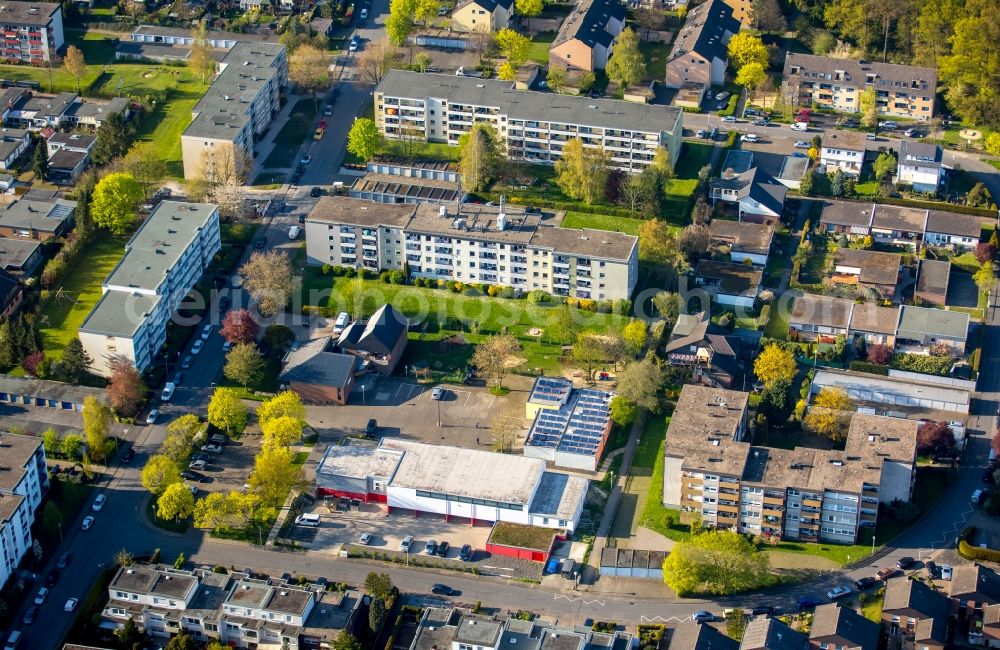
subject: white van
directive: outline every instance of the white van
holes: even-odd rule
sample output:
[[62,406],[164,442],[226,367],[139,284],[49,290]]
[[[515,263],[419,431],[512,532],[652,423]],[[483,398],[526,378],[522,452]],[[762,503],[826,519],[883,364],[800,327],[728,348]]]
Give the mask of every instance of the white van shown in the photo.
[[340,312],[337,317],[334,326],[333,330],[335,334],[339,334],[347,327],[349,320],[349,314],[346,312]]
[[790,128],[793,130],[803,132],[808,131],[809,126],[807,122],[793,122]]
[[980,489],[975,490],[970,498],[971,503],[976,504],[980,503],[984,495],[984,490]]
[[18,646],[19,641],[22,636],[22,632],[18,630],[14,630],[9,636],[4,647],[4,650],[15,650]]
[[297,525],[313,527],[319,527],[321,522],[320,515],[313,513],[307,513],[298,516],[295,521]]
[[299,225],[294,225],[289,228],[288,236],[290,240],[295,240],[299,236],[301,229]]

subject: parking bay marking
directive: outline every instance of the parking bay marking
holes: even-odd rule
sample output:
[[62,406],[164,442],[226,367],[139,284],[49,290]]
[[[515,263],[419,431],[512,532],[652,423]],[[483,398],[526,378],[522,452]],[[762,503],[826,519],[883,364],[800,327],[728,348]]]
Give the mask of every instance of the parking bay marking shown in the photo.
[[605,601],[601,600],[586,600],[581,597],[577,596],[569,596],[562,594],[554,594],[554,600],[563,599],[567,600],[571,602],[578,601],[582,602],[585,605],[592,605],[596,604],[602,607],[606,606],[605,605]]

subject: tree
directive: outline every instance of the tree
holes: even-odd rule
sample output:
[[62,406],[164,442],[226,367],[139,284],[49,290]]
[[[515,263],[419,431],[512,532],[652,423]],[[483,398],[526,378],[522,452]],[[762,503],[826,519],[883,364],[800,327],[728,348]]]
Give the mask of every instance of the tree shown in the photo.
[[370,630],[377,634],[381,629],[387,617],[387,612],[385,604],[381,599],[373,598],[369,607],[369,616],[368,621]]
[[126,120],[122,112],[118,111],[107,116],[97,130],[97,137],[92,154],[93,163],[98,166],[106,164],[116,158],[123,156],[127,151],[135,133],[134,127]]
[[76,433],[71,433],[64,436],[62,440],[62,452],[65,457],[72,460],[79,458],[81,449],[83,444],[83,439],[81,435]]
[[556,183],[564,193],[574,199],[583,200],[589,204],[599,200],[603,195],[609,170],[610,156],[601,148],[586,147],[580,138],[572,138],[564,145],[562,157],[554,163],[557,176]]
[[748,32],[743,31],[734,35],[730,40],[727,47],[729,60],[734,69],[739,70],[748,63],[756,62],[766,67],[768,63],[768,54],[767,49],[760,37],[753,35]]
[[794,379],[796,372],[796,365],[793,354],[779,345],[773,343],[765,347],[754,362],[754,372],[758,379],[768,385],[782,378],[790,382]]
[[957,455],[957,449],[953,430],[944,422],[925,421],[921,424],[917,432],[917,456],[940,457],[953,457]]
[[704,225],[691,224],[685,227],[677,238],[677,244],[679,249],[688,259],[692,264],[708,251],[711,239],[709,228]]
[[756,588],[766,583],[769,577],[769,563],[766,555],[757,549],[748,538],[733,531],[708,530],[692,535],[688,541],[676,542],[671,552],[664,561],[663,570],[664,582],[681,597],[694,593],[705,593],[713,595],[727,595]]
[[403,46],[406,42],[407,36],[411,33],[414,28],[412,14],[406,11],[406,5],[412,4],[411,0],[391,0],[390,5],[390,12],[385,21],[385,27],[386,33],[391,43],[396,46]]
[[298,467],[292,464],[293,454],[289,448],[277,445],[263,446],[255,458],[254,468],[250,478],[251,491],[259,497],[263,503],[280,506],[291,488],[295,482],[298,472]]
[[500,334],[489,337],[477,346],[471,359],[472,363],[478,370],[496,390],[500,390],[504,379],[515,364],[515,356],[521,349],[520,344],[516,338],[509,334]]
[[991,197],[990,193],[982,182],[977,182],[968,192],[966,196],[966,205],[974,207],[987,207],[991,202]]
[[150,196],[156,186],[160,184],[167,175],[168,170],[165,160],[160,156],[158,143],[150,141],[140,141],[132,145],[122,162],[122,167],[125,172],[131,174],[140,185],[146,198]]
[[107,439],[113,417],[110,408],[92,394],[84,398],[83,409],[83,424],[87,447],[87,452],[91,460],[98,462],[105,458],[107,451]]
[[726,635],[738,642],[742,640],[745,630],[747,621],[745,611],[741,608],[732,608],[726,611],[725,615]]
[[363,78],[372,85],[377,85],[388,71],[396,67],[398,52],[396,48],[390,41],[382,40],[368,44],[358,59],[358,67]]
[[489,180],[495,175],[501,156],[496,131],[490,124],[479,122],[459,138],[459,167],[463,181],[463,187],[471,191],[476,191],[484,188]]
[[[977,244],[975,251],[975,256],[978,262],[982,264],[995,259],[996,250],[989,242],[981,242]],[[994,234],[997,232],[994,229]]]
[[550,90],[557,93],[563,92],[566,88],[568,84],[568,80],[566,70],[559,66],[549,66],[546,77],[546,82]]
[[512,453],[517,438],[522,428],[523,414],[516,409],[508,406],[497,412],[491,422],[490,428],[493,445],[493,450],[499,453]]
[[517,14],[527,17],[536,16],[542,12],[544,5],[543,0],[515,0],[515,7]]
[[812,196],[815,187],[816,177],[816,172],[813,170],[807,170],[801,180],[800,189],[800,193],[804,196]]
[[621,427],[625,427],[634,421],[638,413],[638,409],[637,405],[633,403],[622,395],[617,395],[610,401],[610,414],[613,423]]
[[74,45],[70,45],[64,57],[63,65],[67,73],[76,79],[77,94],[80,92],[80,81],[82,77],[86,72],[87,66],[82,51]]
[[297,87],[304,92],[315,95],[330,84],[330,58],[328,53],[323,51],[311,44],[306,44],[299,47],[289,56],[288,67],[288,78]]
[[331,650],[363,650],[362,644],[346,630],[341,630],[331,643]]
[[180,473],[174,460],[163,454],[150,456],[141,472],[141,483],[151,493],[157,496],[163,493],[168,486],[181,481]]
[[286,416],[282,416],[265,421],[261,425],[261,430],[264,437],[265,444],[274,444],[284,446],[288,446],[301,438],[304,426],[302,420],[292,417]]
[[764,388],[757,410],[758,414],[762,414],[770,426],[780,427],[786,423],[792,412],[793,404],[790,397],[791,381],[786,377],[779,377]]
[[43,447],[48,457],[59,456],[62,452],[62,446],[60,437],[55,429],[50,427],[43,431],[42,436]]
[[205,200],[218,205],[220,216],[226,220],[238,220],[244,217],[247,211],[246,190],[242,183],[236,179],[229,179],[225,182],[216,184],[207,193]]
[[530,39],[510,28],[502,28],[495,35],[495,40],[500,52],[514,68],[519,68],[527,59],[531,43]]
[[897,161],[895,155],[889,152],[879,153],[879,155],[873,164],[873,171],[877,180],[881,182],[891,175],[897,169]]
[[643,36],[643,40],[648,40],[650,31],[656,31],[662,29],[665,23],[666,15],[658,8],[650,4],[643,3],[635,11],[635,17],[636,23],[642,31]]
[[780,32],[786,31],[788,27],[787,21],[783,13],[778,0],[753,0],[751,7],[751,24],[761,31]]
[[1000,40],[1000,23],[997,19],[997,8],[995,0],[968,0],[960,5],[960,16],[953,24],[953,34],[949,41],[951,46],[951,53],[938,59],[939,78],[945,87],[945,97],[950,107],[966,121],[995,128],[1000,126],[1000,113],[996,109],[997,98],[1000,94],[1000,57],[996,56],[996,45]]
[[[193,637],[182,631],[171,639],[166,645],[165,650],[198,650],[199,644],[195,641]],[[183,561],[180,565],[183,566]]]
[[652,303],[658,314],[668,323],[668,327],[672,325],[676,320],[680,312],[680,297],[676,292],[660,291],[652,297]]
[[662,387],[665,381],[665,376],[663,371],[655,361],[648,357],[628,365],[620,374],[617,386],[617,392],[631,402],[654,413],[660,410],[662,403]]
[[[595,335],[587,333],[582,333],[577,335],[572,351],[572,358],[576,365],[582,369],[587,377],[587,381],[592,382],[594,372],[597,366],[601,364],[606,358],[604,346],[602,340]],[[619,378],[619,391],[621,382]]]
[[274,315],[285,306],[292,289],[292,271],[288,256],[276,250],[264,252],[255,251],[239,271],[244,280],[244,288],[254,300],[261,315],[269,317]]
[[861,92],[858,98],[860,115],[860,121],[861,125],[868,128],[872,128],[876,126],[878,117],[877,92],[873,86],[870,86]]
[[83,347],[82,343],[78,337],[74,337],[69,342],[64,349],[56,368],[59,379],[66,382],[73,383],[78,383],[82,375],[90,366],[93,362],[93,360]]
[[188,65],[195,75],[200,76],[203,84],[216,71],[216,65],[212,48],[208,41],[209,37],[206,21],[200,21],[191,29],[191,37],[192,41],[189,52]]
[[257,410],[257,418],[262,424],[272,420],[284,417],[293,418],[303,422],[306,415],[305,408],[299,395],[292,391],[288,390],[279,393],[261,404]]
[[973,274],[973,279],[981,291],[986,291],[991,289],[996,280],[994,265],[992,261],[988,261],[981,265],[977,271]]
[[994,132],[987,136],[984,142],[984,147],[987,152],[995,156],[1000,157],[1000,132]]
[[650,219],[642,223],[639,230],[639,255],[640,261],[661,265],[675,265],[679,254],[676,236],[666,223],[657,219]]
[[752,61],[740,67],[735,78],[735,83],[746,88],[751,98],[753,97],[753,91],[761,85],[767,78],[767,74],[765,66],[757,61]]
[[234,144],[217,143],[213,146],[202,150],[196,174],[199,179],[209,184],[210,188],[219,185],[242,184],[246,182],[249,174],[253,167],[253,161],[244,147]]
[[838,167],[830,177],[830,192],[835,197],[843,197],[845,193],[845,186],[846,176],[843,171],[843,170]]
[[228,495],[221,492],[209,492],[205,497],[196,501],[193,513],[193,522],[196,527],[213,530],[224,528],[227,524],[230,513]]
[[824,387],[817,394],[803,421],[806,428],[813,432],[835,440],[841,440],[845,438],[850,415],[855,409],[855,403],[842,388]]
[[39,181],[45,181],[48,171],[48,162],[47,147],[44,140],[38,138],[33,154],[32,170],[35,178]]
[[644,58],[639,49],[639,36],[630,28],[626,27],[618,36],[611,56],[607,63],[606,70],[607,75],[610,80],[619,84],[622,90],[626,89],[639,82],[645,77],[646,73]]
[[879,365],[887,365],[893,356],[893,350],[890,346],[882,344],[872,344],[867,347],[867,360],[871,363]]
[[125,650],[141,650],[144,638],[144,636],[137,626],[133,619],[130,616],[121,627],[116,628],[113,632],[118,642],[119,647]]
[[622,330],[622,337],[632,355],[639,354],[645,346],[647,339],[647,326],[644,320],[638,319],[632,319],[626,324]]
[[219,387],[215,389],[207,409],[207,417],[209,423],[231,436],[239,433],[245,428],[248,417],[248,411],[239,398],[236,392],[232,389]]
[[116,358],[110,362],[110,375],[107,387],[107,395],[111,406],[115,412],[124,417],[134,417],[142,406],[145,399],[147,388],[141,374],[130,362],[122,358]]
[[137,205],[143,198],[142,188],[132,175],[124,172],[107,173],[95,186],[89,208],[89,213],[95,225],[109,231],[114,235],[122,235],[132,228],[136,218],[135,213]]
[[224,318],[220,333],[226,340],[233,344],[250,342],[255,340],[258,334],[259,326],[250,311],[246,309],[229,310]]
[[157,500],[157,506],[156,513],[158,518],[166,520],[172,519],[176,521],[190,517],[194,510],[194,496],[186,485],[180,482],[176,482],[167,486]]
[[371,571],[366,576],[364,583],[365,592],[372,596],[375,599],[381,600],[387,603],[394,598],[395,588],[390,576],[386,573],[378,573]]
[[347,150],[357,157],[367,162],[384,150],[385,146],[385,140],[374,121],[370,118],[358,117],[353,123],[348,135]]
[[647,174],[645,173],[628,175],[619,186],[619,202],[626,206],[633,214],[638,214],[642,209],[648,205],[656,190],[647,181]]

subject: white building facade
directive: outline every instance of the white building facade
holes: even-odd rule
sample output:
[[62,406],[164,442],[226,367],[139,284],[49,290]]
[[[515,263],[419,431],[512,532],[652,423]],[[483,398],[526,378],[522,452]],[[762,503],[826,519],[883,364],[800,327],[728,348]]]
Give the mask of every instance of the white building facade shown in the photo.
[[0,566],[0,585],[5,584],[26,554],[31,549],[33,541],[31,530],[38,507],[49,486],[44,447],[39,438],[4,433],[0,433],[0,456],[3,460],[3,466],[0,470],[0,552],[2,559]]

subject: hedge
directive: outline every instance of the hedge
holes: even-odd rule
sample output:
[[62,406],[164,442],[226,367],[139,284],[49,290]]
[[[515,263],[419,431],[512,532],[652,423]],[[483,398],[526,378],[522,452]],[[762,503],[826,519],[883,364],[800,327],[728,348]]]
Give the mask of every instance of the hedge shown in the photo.
[[850,370],[854,371],[886,376],[888,375],[888,367],[861,360],[855,360],[850,363]]

